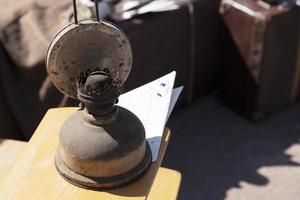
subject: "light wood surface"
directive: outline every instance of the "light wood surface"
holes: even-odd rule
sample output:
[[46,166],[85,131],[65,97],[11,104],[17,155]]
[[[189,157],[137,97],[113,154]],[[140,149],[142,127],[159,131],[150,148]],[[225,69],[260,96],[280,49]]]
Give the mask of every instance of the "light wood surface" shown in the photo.
[[0,139],[0,178],[5,176],[7,171],[10,169],[14,161],[22,151],[26,144],[26,142],[24,142],[16,140],[4,139]]
[[[164,134],[160,150],[158,160],[152,164],[148,172],[136,182],[128,186],[116,190],[104,191],[101,192],[83,189],[75,186],[64,180],[57,172],[54,165],[54,156],[58,143],[58,135],[62,124],[69,115],[78,108],[60,108],[49,110],[40,124],[33,136],[9,169],[3,172],[5,175],[0,183],[0,199],[11,200],[23,200],[62,199],[66,200],[70,199],[75,200],[94,199],[92,200],[133,199],[145,199],[148,195],[147,199],[161,199],[165,200],[172,199],[176,199],[181,179],[180,173],[176,171],[160,167],[161,162],[167,147],[170,135],[170,132],[167,128]],[[148,196],[150,190],[151,194]]]

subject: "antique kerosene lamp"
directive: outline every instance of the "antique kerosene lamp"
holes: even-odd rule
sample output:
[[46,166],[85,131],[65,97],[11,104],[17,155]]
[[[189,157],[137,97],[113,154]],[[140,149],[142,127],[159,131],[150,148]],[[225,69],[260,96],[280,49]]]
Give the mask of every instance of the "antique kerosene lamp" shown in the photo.
[[59,144],[55,159],[55,164],[58,171],[65,179],[74,184],[83,187],[93,189],[102,189],[118,187],[126,184],[142,175],[151,164],[151,152],[145,137],[145,130],[140,120],[130,111],[115,104],[120,94],[120,89],[130,73],[132,62],[132,53],[129,41],[122,31],[112,24],[99,19],[97,0],[96,7],[97,19],[77,21],[76,2],[73,0],[75,22],[65,27],[55,36],[48,49],[46,61],[47,69],[50,79],[59,90],[70,97],[80,100],[81,108],[70,116],[64,123],[60,131]]

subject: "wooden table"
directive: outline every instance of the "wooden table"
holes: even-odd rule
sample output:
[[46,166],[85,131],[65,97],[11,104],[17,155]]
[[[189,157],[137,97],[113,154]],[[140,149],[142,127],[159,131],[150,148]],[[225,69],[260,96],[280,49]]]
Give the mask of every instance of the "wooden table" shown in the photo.
[[24,148],[26,144],[26,142],[16,140],[6,139],[0,139],[0,177],[1,181],[3,178],[1,177],[5,177],[8,171],[11,167],[12,166],[14,161],[17,157],[21,153]]
[[[177,171],[160,167],[164,154],[166,150],[170,135],[170,132],[167,128],[164,133],[162,142],[159,153],[158,160],[152,164],[148,172],[136,182],[128,186],[119,189],[99,192],[80,188],[73,185],[64,180],[57,172],[54,165],[54,156],[58,143],[58,135],[62,124],[69,115],[78,108],[60,108],[58,109],[50,109],[47,113],[34,134],[28,143],[22,147],[22,151],[16,156],[14,160],[9,163],[9,167],[6,165],[1,166],[0,197],[0,199],[11,200],[40,200],[45,199],[82,200],[87,199],[100,200],[134,199],[138,200],[143,199],[165,200],[172,199],[176,199],[181,179],[181,174]],[[4,153],[1,149],[6,148],[0,144],[0,153]],[[2,156],[0,162],[3,162]],[[10,144],[10,148],[13,146]]]

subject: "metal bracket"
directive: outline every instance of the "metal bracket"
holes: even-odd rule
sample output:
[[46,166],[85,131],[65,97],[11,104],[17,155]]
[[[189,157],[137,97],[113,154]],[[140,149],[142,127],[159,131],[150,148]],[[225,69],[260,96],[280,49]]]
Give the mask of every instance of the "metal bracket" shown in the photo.
[[[75,24],[79,24],[78,23],[77,7],[76,0],[73,0],[74,20]],[[94,0],[95,4],[96,15],[96,19],[99,23],[100,21],[99,12],[99,8],[98,4],[99,0]]]

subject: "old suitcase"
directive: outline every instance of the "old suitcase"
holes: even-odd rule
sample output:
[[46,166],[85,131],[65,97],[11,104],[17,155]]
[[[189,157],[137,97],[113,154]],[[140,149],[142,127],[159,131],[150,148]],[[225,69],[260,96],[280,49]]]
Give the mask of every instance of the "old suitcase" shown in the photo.
[[[187,87],[189,83],[190,57],[189,16],[188,8],[185,6],[177,10],[152,14],[147,14],[135,17],[135,18],[117,23],[121,29],[125,31],[130,40],[133,52],[133,65],[131,73],[124,87],[125,92],[126,91],[130,90],[156,79],[174,70],[177,72],[176,81],[176,86],[183,85]],[[190,93],[186,88],[179,103],[185,104]]]
[[300,18],[300,8],[295,5],[273,5],[275,1],[247,0],[223,0],[220,6],[220,12],[225,23],[224,28],[224,35],[222,43],[222,68],[220,72],[220,77],[219,88],[226,104],[242,113],[255,119],[260,118],[289,104],[296,100],[299,93],[299,42]]
[[193,54],[194,58],[191,62],[195,62],[191,66],[191,71],[193,79],[192,90],[193,99],[196,100],[205,95],[213,92],[215,88],[216,71],[219,67],[219,59],[220,45],[222,22],[221,18],[218,12],[220,1],[218,0],[196,0],[193,4],[193,15],[190,21],[192,30],[191,33],[191,41],[192,43],[190,48]]
[[[132,43],[134,56],[132,76],[128,79],[127,89],[131,89],[135,87],[146,83],[173,70],[177,70],[176,85],[184,85],[185,88],[177,105],[186,104],[198,99],[214,90],[215,73],[218,66],[218,56],[221,32],[220,29],[221,19],[218,12],[219,0],[195,0],[197,1],[186,2],[184,6],[178,10],[141,16],[131,20],[119,23],[121,27],[127,33]],[[206,24],[205,29],[203,24]]]
[[[0,103],[6,108],[0,118],[0,122],[5,122],[2,116],[11,116],[11,123],[7,124],[6,130],[15,132],[13,128],[16,123],[19,127],[18,132],[24,135],[25,139],[29,139],[47,109],[53,107],[69,105],[78,105],[78,103],[63,97],[53,86],[47,77],[44,62],[47,47],[53,36],[62,26],[72,21],[73,8],[69,0],[42,1],[34,0],[25,0],[18,4],[7,2],[0,9],[1,13],[0,18]],[[192,53],[196,51],[192,45],[194,41],[191,37],[193,29],[191,25],[194,18],[194,13],[198,13],[197,8],[193,9],[190,5],[184,4],[179,9],[157,13],[144,14],[128,20],[115,22],[128,36],[131,42],[133,53],[133,66],[131,75],[126,83],[124,90],[126,91],[142,85],[174,70],[177,70],[176,86],[185,85],[185,89],[179,103],[184,104],[193,96],[194,88],[200,93],[208,88],[211,79],[203,75],[194,82],[193,66],[195,57]],[[205,62],[202,66],[206,66],[213,58],[201,55]],[[208,6],[217,10],[216,2]],[[83,12],[79,19],[89,18],[91,16],[85,16]],[[203,86],[200,88],[193,87],[194,83]],[[201,69],[197,69],[200,73]]]

